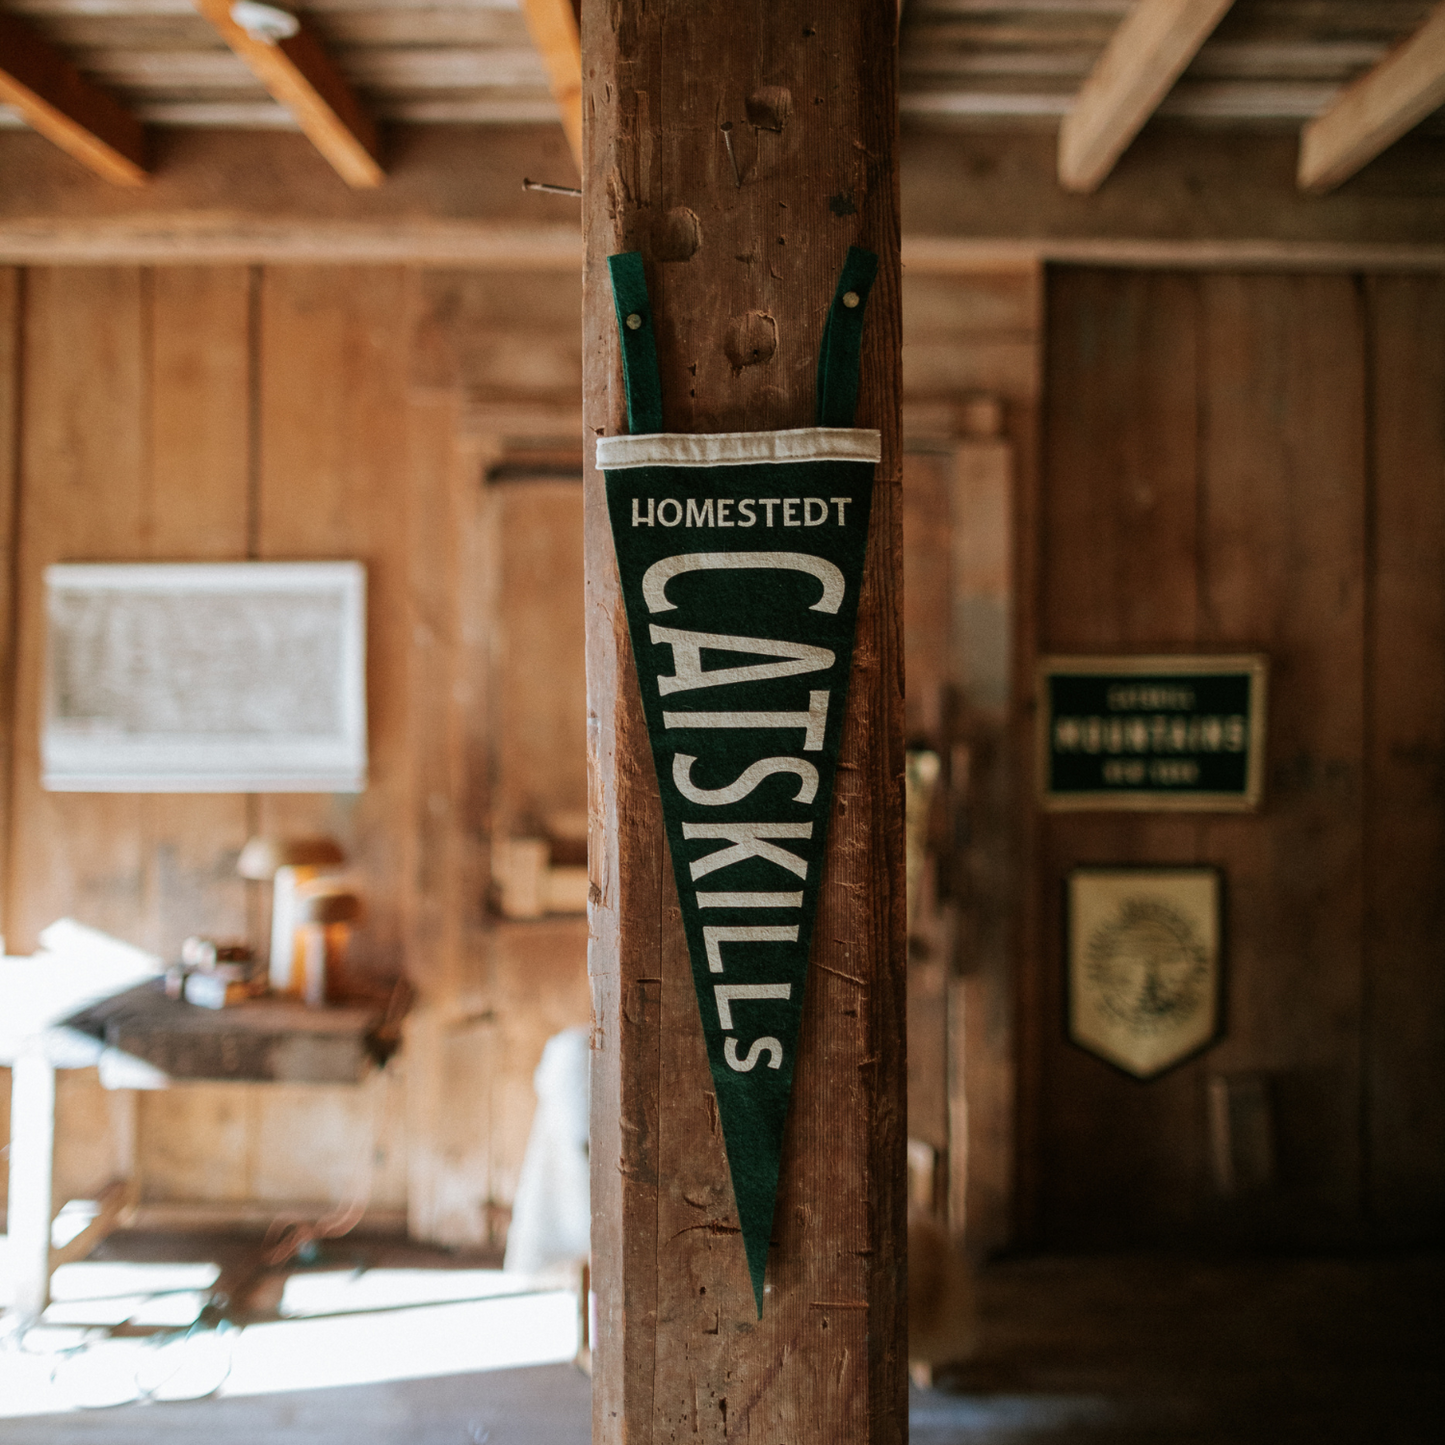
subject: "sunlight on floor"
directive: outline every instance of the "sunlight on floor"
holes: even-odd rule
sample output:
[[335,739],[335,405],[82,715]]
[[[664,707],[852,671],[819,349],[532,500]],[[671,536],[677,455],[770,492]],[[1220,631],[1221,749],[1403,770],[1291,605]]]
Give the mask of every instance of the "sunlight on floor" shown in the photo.
[[39,1324],[20,1335],[10,1319],[0,1323],[0,1418],[50,1414],[139,1402],[251,1395],[405,1380],[570,1361],[578,1346],[576,1295],[568,1290],[533,1290],[526,1279],[493,1270],[387,1269],[298,1273],[287,1280],[278,1320],[245,1325],[197,1323],[219,1270],[213,1263],[173,1264],[99,1262],[65,1265],[54,1274],[53,1303]]
[[336,1314],[486,1298],[529,1292],[527,1277],[492,1270],[378,1269],[356,1271],[319,1271],[293,1275],[287,1280],[279,1312],[292,1317]]

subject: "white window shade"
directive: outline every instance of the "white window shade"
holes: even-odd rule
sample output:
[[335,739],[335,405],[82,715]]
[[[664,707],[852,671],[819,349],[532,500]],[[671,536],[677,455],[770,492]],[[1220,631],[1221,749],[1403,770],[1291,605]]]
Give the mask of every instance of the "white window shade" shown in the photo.
[[360,563],[66,564],[46,568],[47,666],[42,724],[43,785],[49,790],[123,792],[360,792],[366,787],[365,572]]

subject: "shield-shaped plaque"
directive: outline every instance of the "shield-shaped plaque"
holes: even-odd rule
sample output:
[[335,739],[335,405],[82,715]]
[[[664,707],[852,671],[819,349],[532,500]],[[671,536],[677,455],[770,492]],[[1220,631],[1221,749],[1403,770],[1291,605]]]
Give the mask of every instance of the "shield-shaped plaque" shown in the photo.
[[1068,1033],[1072,1042],[1139,1079],[1151,1079],[1199,1052],[1217,1038],[1220,1027],[1220,875],[1214,868],[1134,868],[1077,868],[1068,877]]

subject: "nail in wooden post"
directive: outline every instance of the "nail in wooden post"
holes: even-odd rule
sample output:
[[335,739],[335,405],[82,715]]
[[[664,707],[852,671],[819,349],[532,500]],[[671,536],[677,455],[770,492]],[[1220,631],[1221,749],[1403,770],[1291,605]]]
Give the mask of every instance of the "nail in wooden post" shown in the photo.
[[875,251],[881,260],[866,319],[858,425],[883,431],[851,684],[761,1320],[757,1318],[733,1202],[618,581],[601,474],[589,469],[586,486],[587,651],[592,791],[593,1166],[594,1436],[597,1445],[748,1437],[797,1445],[889,1445],[906,1437],[901,576],[899,518],[899,307],[895,0],[815,5],[793,0],[679,7],[583,0],[586,435],[589,442],[628,429],[607,255],[633,249],[644,256],[660,361],[666,431],[753,431],[811,426],[822,325],[850,243]]

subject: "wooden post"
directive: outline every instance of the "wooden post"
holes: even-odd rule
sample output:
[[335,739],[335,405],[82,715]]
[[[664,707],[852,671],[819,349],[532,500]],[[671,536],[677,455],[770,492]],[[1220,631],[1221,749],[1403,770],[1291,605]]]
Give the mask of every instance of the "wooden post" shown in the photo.
[[593,1126],[594,1441],[636,1444],[676,1438],[888,1443],[906,1438],[904,967],[899,485],[899,307],[895,0],[818,5],[772,0],[729,6],[645,7],[633,0],[583,0],[586,440],[628,430],[606,256],[631,249],[644,255],[658,345],[667,431],[748,431],[810,426],[822,325],[849,244],[875,250],[882,263],[867,314],[858,425],[883,431],[847,715],[761,1319],[757,1318],[734,1207],[619,587],[601,474],[586,471],[587,666],[591,763],[591,968],[594,1004]]

